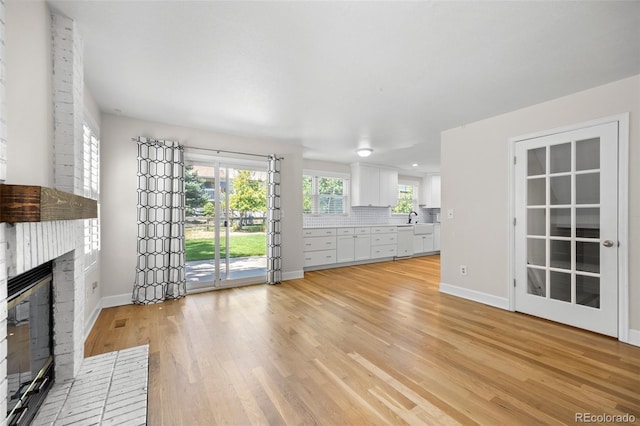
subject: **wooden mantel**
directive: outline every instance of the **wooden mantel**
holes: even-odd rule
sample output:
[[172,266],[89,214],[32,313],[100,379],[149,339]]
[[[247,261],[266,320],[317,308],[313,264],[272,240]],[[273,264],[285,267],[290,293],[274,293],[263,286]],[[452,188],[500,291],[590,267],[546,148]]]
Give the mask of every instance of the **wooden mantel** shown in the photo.
[[97,218],[97,201],[87,198],[49,188],[37,186],[0,184],[0,222],[14,223],[21,222],[33,222]]

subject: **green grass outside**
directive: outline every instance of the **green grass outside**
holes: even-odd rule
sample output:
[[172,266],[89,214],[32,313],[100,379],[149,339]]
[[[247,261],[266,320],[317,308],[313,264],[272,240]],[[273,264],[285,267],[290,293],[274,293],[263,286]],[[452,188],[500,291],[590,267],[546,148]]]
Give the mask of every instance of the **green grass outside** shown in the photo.
[[[264,256],[266,253],[266,234],[262,233],[252,233],[250,234],[234,234],[230,236],[229,246],[230,250],[230,258],[257,256]],[[212,238],[189,238],[185,240],[186,256],[186,261],[209,260],[214,258],[214,242]],[[220,258],[226,258],[226,250],[225,239],[221,238]]]

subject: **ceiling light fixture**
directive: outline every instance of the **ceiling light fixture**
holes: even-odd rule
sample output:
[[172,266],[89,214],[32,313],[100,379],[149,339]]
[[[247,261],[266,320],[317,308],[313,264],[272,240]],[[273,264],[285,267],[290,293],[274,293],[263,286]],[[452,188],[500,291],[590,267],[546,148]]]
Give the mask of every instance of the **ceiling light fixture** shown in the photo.
[[370,156],[373,151],[373,149],[369,148],[361,148],[356,151],[359,157],[366,157]]
[[418,163],[414,163],[413,162],[412,167],[418,167]]

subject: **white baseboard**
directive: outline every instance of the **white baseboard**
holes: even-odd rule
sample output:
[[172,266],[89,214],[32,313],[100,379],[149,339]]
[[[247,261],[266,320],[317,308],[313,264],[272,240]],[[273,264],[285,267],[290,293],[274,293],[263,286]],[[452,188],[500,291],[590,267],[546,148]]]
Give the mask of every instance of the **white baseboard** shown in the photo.
[[290,280],[299,279],[304,278],[304,271],[299,271],[283,272],[282,277],[283,281]]
[[636,346],[640,347],[640,330],[630,329],[629,330],[628,335],[628,339],[626,343]]
[[101,300],[99,300],[85,324],[84,336],[85,342],[89,335],[101,311]]
[[509,310],[509,302],[508,298],[504,298],[464,288],[443,283],[440,283],[440,292],[459,297],[495,307],[506,310]]
[[130,292],[125,294],[121,294],[112,296],[102,297],[100,305],[101,309],[104,308],[127,305],[132,304],[132,296]]

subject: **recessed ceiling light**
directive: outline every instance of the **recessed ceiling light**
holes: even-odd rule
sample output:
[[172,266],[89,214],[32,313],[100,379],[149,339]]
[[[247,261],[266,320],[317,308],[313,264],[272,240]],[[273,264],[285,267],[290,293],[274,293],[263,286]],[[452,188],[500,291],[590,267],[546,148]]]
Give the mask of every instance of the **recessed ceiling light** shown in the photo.
[[418,167],[418,163],[414,163],[413,162],[412,167]]
[[372,149],[368,148],[361,148],[356,151],[359,157],[366,157],[370,156],[373,151]]

